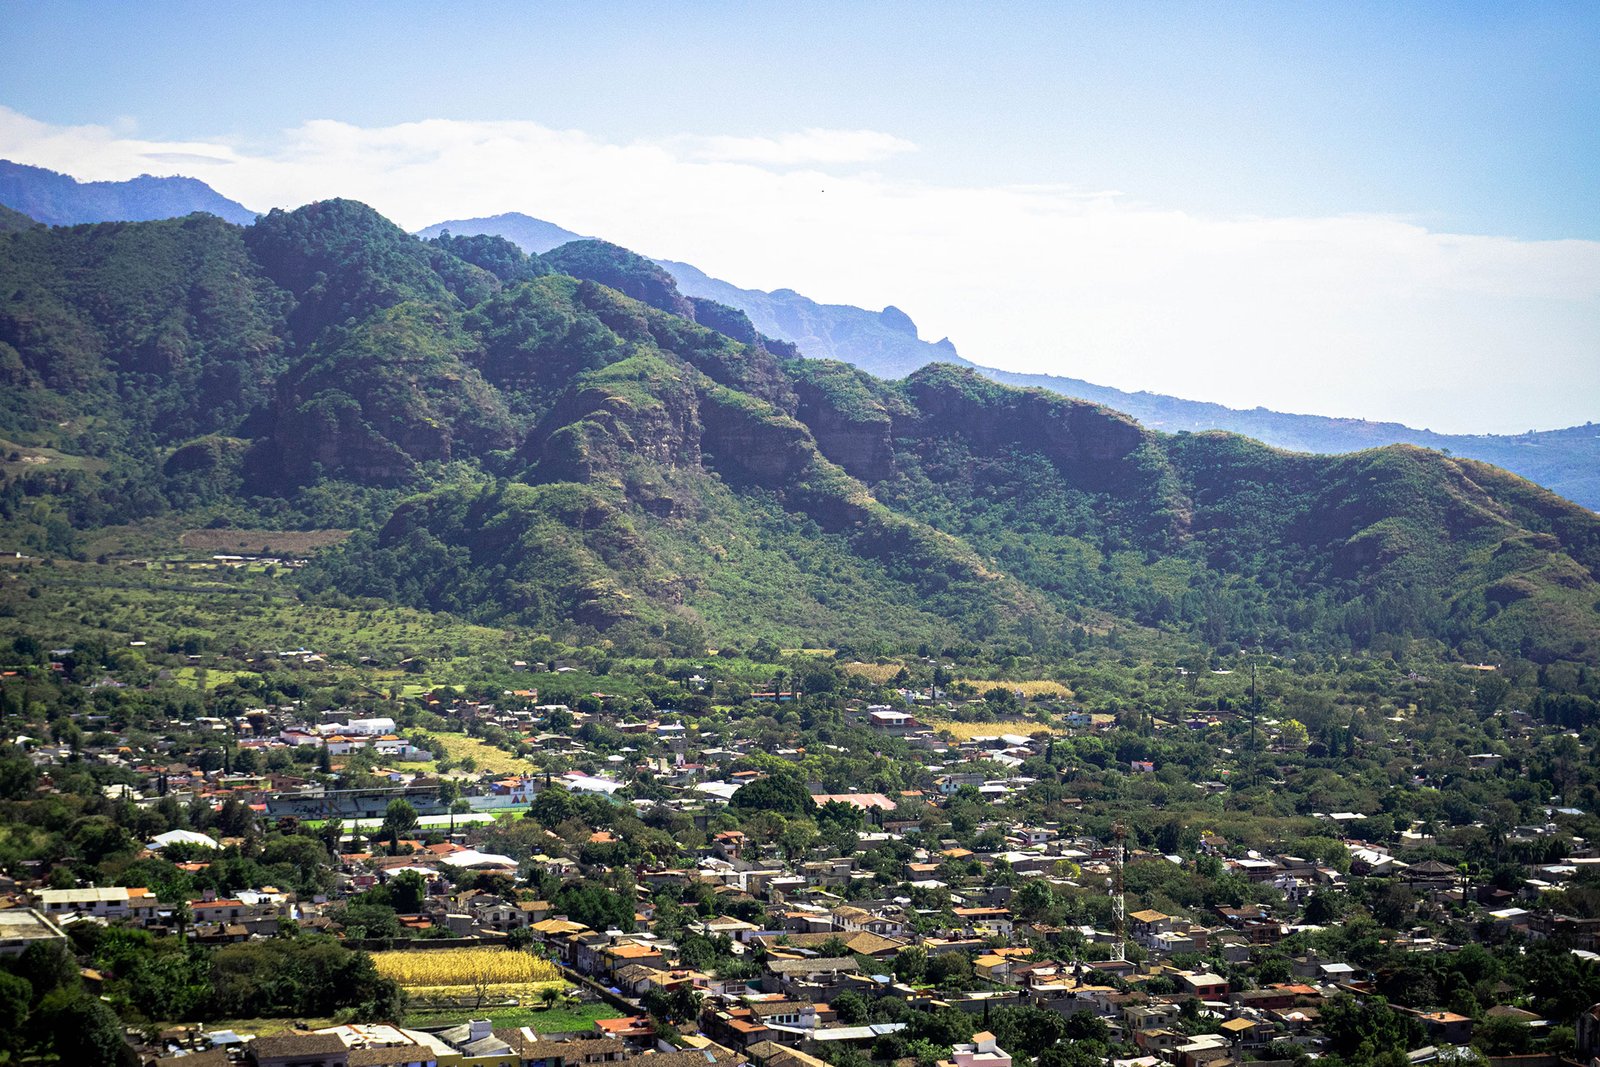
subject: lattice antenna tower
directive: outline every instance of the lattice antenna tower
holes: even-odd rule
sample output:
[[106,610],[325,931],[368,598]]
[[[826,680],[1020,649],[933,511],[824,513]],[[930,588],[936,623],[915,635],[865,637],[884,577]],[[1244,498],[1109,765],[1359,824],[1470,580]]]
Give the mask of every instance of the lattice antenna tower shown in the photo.
[[1112,960],[1119,962],[1126,961],[1126,943],[1127,929],[1124,872],[1126,828],[1119,823],[1113,827],[1114,845],[1112,860],[1112,876],[1110,880],[1110,894],[1112,905],[1113,931]]

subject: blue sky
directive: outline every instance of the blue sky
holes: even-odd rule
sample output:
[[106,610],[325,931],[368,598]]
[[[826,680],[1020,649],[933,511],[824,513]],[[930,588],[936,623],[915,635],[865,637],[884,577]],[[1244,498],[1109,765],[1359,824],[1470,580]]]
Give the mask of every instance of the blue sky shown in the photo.
[[[935,337],[947,332],[971,359],[1232,403],[1389,418],[1446,429],[1530,429],[1600,416],[1600,279],[1590,279],[1600,227],[1600,9],[1595,4],[342,4],[292,5],[0,3],[0,103],[16,121],[0,148],[85,177],[191,172],[256,209],[339,192],[361,196],[409,226],[491,210],[522,210],[702,266],[741,284],[788,285],[824,299],[903,306]],[[1094,264],[1067,268],[1051,285],[994,285],[1034,304],[994,309],[1033,333],[997,326],[946,289],[918,272],[929,257],[908,202],[927,212],[962,211],[959,220],[929,218],[929,232],[962,253],[941,264],[1038,274],[1078,247],[1106,259],[1128,246],[1194,270],[1138,268],[1118,288],[1047,309],[1048,293],[1095,283]],[[1566,379],[1563,390],[1504,390],[1494,400],[1439,384],[1456,360],[1469,381],[1493,372],[1497,360]],[[607,205],[578,196],[595,181],[567,153],[629,160],[671,196],[611,191]],[[1370,373],[1409,353],[1414,382],[1328,384],[1339,358],[1329,336],[1351,353],[1344,366]],[[438,166],[392,189],[355,157],[387,152],[411,165],[426,150]],[[462,168],[528,166],[527,178],[453,192],[443,175],[453,159]],[[1270,293],[1271,307],[1252,308],[1245,288],[1301,274],[1307,290]],[[759,227],[716,217],[715,202],[763,215]],[[1065,323],[1083,325],[1050,348],[1031,340]],[[749,236],[785,244],[787,255],[739,248]],[[423,133],[372,138],[371,133],[439,119]],[[1236,279],[1228,293],[1193,281],[1196,272]],[[1041,219],[1056,245],[1018,239]],[[1348,300],[1320,300],[1315,284],[1344,285]],[[506,138],[524,143],[523,155],[496,149]],[[886,253],[851,246],[854,232]],[[1513,238],[1499,246],[1452,238]],[[1169,331],[1134,321],[1172,319]]]

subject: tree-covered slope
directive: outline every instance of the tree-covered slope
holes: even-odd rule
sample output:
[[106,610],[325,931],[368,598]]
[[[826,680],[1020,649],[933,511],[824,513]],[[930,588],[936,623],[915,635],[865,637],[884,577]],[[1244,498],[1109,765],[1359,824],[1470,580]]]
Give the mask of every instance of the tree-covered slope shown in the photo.
[[[1453,435],[1392,423],[1231,407],[1144,391],[1130,392],[1066,376],[1021,373],[977,365],[961,357],[950,340],[922,341],[912,320],[896,307],[873,311],[853,306],[821,304],[789,288],[770,291],[741,288],[679,261],[657,260],[674,278],[677,290],[693,301],[711,301],[742,313],[763,336],[793,344],[799,353],[814,359],[837,359],[880,377],[901,378],[932,362],[971,367],[1000,383],[1049,391],[1124,411],[1150,428],[1173,433],[1223,430],[1243,434],[1283,449],[1328,454],[1362,451],[1390,444],[1411,444],[1461,455],[1507,468],[1593,510],[1600,510],[1600,432],[1592,425],[1514,435]],[[516,213],[486,218],[442,223],[420,232],[429,237],[444,231],[499,235],[534,253],[546,252],[576,236],[547,222]]]
[[1100,405],[999,385],[969,369],[936,365],[888,382],[841,363],[796,358],[731,309],[685,297],[662,268],[615,246],[581,241],[533,258],[493,237],[414,239],[360,203],[330,200],[237,228],[212,218],[20,231],[0,237],[0,359],[9,439],[82,459],[72,473],[6,468],[0,531],[19,547],[73,554],[100,525],[171,512],[187,521],[355,527],[299,576],[308,597],[374,598],[565,634],[680,647],[766,637],[796,644],[973,640],[1051,645],[1083,629],[1171,630],[1221,645],[1342,648],[1426,638],[1481,656],[1496,647],[1543,659],[1600,660],[1600,520],[1513,475],[1473,462],[1403,447],[1332,458],[1285,453],[1228,434],[1160,434]]
[[4,205],[0,203],[0,233],[11,233],[30,228],[40,224],[24,213]]
[[265,278],[244,244],[243,231],[207,214],[174,220],[26,229],[7,235],[0,261],[0,375],[10,400],[0,417],[0,430],[37,433],[78,417],[93,417],[134,436],[151,435],[163,442],[232,428],[269,399],[275,377],[284,367],[287,295]]

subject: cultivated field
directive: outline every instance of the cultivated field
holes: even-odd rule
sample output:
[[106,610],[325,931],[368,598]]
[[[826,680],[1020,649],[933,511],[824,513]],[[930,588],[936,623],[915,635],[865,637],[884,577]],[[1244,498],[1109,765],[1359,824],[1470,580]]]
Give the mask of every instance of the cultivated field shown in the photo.
[[994,688],[1001,688],[1020,693],[1027,699],[1045,698],[1050,699],[1071,699],[1074,694],[1070,689],[1061,683],[1053,680],[1029,680],[1023,681],[975,679],[957,679],[953,684],[963,684],[971,687],[980,695]]
[[963,741],[976,737],[993,737],[1002,734],[1016,734],[1026,736],[1042,731],[1054,734],[1062,734],[1066,732],[1062,727],[1043,724],[1033,720],[1007,720],[991,722],[963,722],[922,718],[920,719],[936,732],[948,732],[958,740]]
[[864,678],[878,685],[886,684],[894,678],[903,667],[899,662],[883,664],[857,662],[851,662],[843,666],[843,672]]
[[567,987],[554,964],[526,952],[500,948],[454,948],[445,950],[392,951],[373,953],[374,962],[379,972],[398,981],[411,996],[418,998],[458,997],[480,995],[492,998],[517,997],[524,1003],[537,1000],[541,989],[552,986],[563,992]]

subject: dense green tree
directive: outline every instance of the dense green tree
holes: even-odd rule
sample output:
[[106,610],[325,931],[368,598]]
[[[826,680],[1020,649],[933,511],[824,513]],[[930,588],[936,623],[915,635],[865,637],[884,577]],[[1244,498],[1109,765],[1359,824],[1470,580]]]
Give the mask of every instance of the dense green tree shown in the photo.
[[770,812],[790,816],[810,816],[816,808],[804,783],[795,775],[784,773],[773,773],[740,787],[728,804],[731,809],[742,812]]
[[417,815],[414,807],[401,797],[390,802],[386,810],[381,830],[384,835],[388,836],[408,833],[417,826]]
[[1397,1012],[1380,996],[1359,1001],[1345,993],[1324,1002],[1320,1021],[1331,1051],[1352,1060],[1369,1061],[1379,1053],[1416,1047],[1422,1040],[1422,1026],[1413,1019]]

